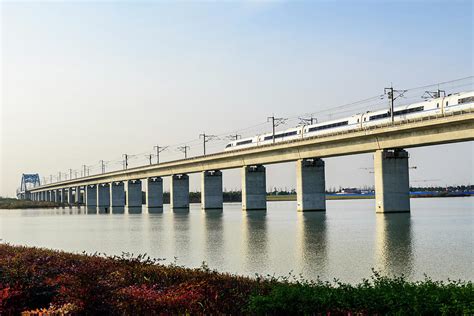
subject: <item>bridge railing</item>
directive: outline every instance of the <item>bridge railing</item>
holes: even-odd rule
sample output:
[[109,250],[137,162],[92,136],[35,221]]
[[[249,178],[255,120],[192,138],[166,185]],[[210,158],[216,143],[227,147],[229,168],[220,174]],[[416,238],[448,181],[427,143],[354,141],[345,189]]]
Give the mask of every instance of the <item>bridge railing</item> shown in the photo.
[[[339,131],[322,135],[318,135],[307,137],[291,140],[283,141],[273,144],[257,145],[259,146],[234,150],[227,152],[221,152],[181,159],[170,161],[176,163],[176,162],[191,161],[204,158],[205,157],[213,157],[225,154],[242,153],[242,152],[251,150],[257,148],[267,148],[275,145],[290,144],[313,139],[321,139],[341,135],[345,135],[364,131],[375,130],[390,127],[404,125],[411,123],[441,119],[446,117],[450,117],[473,113],[474,113],[474,109],[467,109],[446,113],[433,115],[415,118],[392,122],[389,122],[372,126],[366,126],[351,130]],[[134,171],[134,169],[138,169],[145,166],[138,166],[133,168],[127,169],[127,171]]]

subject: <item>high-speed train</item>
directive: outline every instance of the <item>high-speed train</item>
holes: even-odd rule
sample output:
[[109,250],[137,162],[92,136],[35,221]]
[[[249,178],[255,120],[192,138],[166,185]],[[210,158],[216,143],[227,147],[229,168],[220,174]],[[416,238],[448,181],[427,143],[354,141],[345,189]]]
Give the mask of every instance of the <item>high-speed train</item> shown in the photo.
[[[373,126],[385,124],[391,122],[391,117],[390,110],[385,109],[366,113],[353,115],[349,117],[289,129],[283,131],[275,132],[275,143],[280,142],[328,134],[336,132],[362,129]],[[463,110],[474,110],[474,91],[469,92],[455,93],[450,95],[431,99],[425,101],[397,107],[394,108],[394,121],[401,121],[433,115],[446,114]],[[226,144],[225,151],[229,151],[270,144],[273,144],[273,134],[269,133],[247,138],[239,139]]]

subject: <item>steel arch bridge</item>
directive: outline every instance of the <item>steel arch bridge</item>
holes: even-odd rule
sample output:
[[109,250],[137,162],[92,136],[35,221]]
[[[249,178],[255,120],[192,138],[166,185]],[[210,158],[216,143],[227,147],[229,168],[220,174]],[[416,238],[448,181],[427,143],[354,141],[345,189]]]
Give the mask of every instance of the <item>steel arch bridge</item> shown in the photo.
[[17,190],[17,197],[21,199],[29,199],[29,190],[36,187],[41,185],[41,183],[40,178],[38,173],[34,174],[22,174],[20,187]]

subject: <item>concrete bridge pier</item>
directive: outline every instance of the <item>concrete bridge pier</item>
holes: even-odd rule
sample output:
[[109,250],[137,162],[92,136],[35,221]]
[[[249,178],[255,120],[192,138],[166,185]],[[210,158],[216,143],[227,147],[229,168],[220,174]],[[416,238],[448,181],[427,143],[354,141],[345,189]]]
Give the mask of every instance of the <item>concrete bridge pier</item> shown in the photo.
[[219,170],[215,170],[211,171],[206,171],[202,172],[201,191],[201,205],[202,209],[223,209],[223,191],[222,172]]
[[397,149],[393,150],[377,150],[374,155],[375,192],[376,202],[376,213],[405,212],[410,212],[409,179],[408,152],[402,149]]
[[163,206],[163,181],[161,177],[153,177],[151,178],[147,178],[147,181],[146,204],[148,208],[162,208]]
[[58,202],[57,197],[57,191],[55,190],[51,190],[51,201],[54,202]]
[[131,180],[127,181],[126,199],[127,207],[141,207],[142,205],[142,185],[141,180],[137,179],[139,180]]
[[186,174],[171,175],[170,203],[171,209],[185,209],[189,208],[189,176]]
[[80,186],[76,186],[75,191],[75,201],[78,205],[83,204],[83,197],[81,193],[81,188]]
[[123,208],[125,205],[126,198],[125,196],[125,192],[124,188],[125,186],[124,182],[120,181],[118,182],[112,182],[110,186],[111,204],[112,208]]
[[85,188],[85,203],[87,207],[96,207],[97,205],[97,185],[86,185]]
[[296,181],[297,197],[297,211],[326,211],[325,181],[325,164],[323,160],[318,158],[314,158],[312,159],[304,159],[296,161],[297,177]]
[[246,166],[242,167],[242,207],[243,211],[254,210],[266,210],[266,176],[265,167],[262,165],[258,165],[254,166]]
[[67,195],[66,189],[62,188],[64,189],[60,189],[61,203],[64,203],[62,204],[66,203]]
[[97,206],[100,208],[106,208],[110,207],[110,188],[109,183],[104,183],[102,184],[98,184],[97,187]]
[[68,196],[67,194],[68,198],[66,199],[68,199],[68,203],[69,205],[73,205],[74,203],[73,189],[74,188],[70,187],[68,189]]

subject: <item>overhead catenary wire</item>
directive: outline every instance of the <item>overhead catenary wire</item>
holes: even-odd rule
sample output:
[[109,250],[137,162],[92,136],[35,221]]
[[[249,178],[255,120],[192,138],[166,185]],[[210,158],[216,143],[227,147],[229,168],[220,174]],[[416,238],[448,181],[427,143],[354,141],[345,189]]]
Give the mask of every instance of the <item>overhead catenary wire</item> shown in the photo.
[[[386,96],[379,94],[368,98],[340,105],[326,107],[316,111],[285,117],[285,124],[295,123],[295,127],[300,121],[300,117],[310,117],[322,122],[322,116],[326,115],[330,120],[334,117],[356,111],[366,112],[386,108],[387,102]],[[433,88],[441,89],[445,90],[447,94],[452,93],[454,89],[474,86],[473,76],[467,76],[462,78],[426,85],[409,88],[404,90],[404,97],[397,102],[397,106],[408,104],[419,101],[422,102],[421,96],[418,92]],[[229,134],[239,135],[238,137],[244,137],[244,134],[262,134],[262,127],[269,127],[269,123],[262,120],[253,125],[212,135],[215,141],[213,145],[208,145],[206,149],[211,149],[219,147],[228,139]],[[113,171],[113,166],[121,166],[127,168],[129,163],[133,160],[133,165],[138,165],[138,163],[150,163],[150,155],[155,156],[151,151],[145,151],[141,153],[127,154],[126,163],[123,158],[112,159],[102,163],[110,166],[109,171]],[[202,137],[196,138],[175,144],[167,144],[167,147],[178,148],[182,151],[185,151],[185,159],[191,150],[203,141]],[[81,176],[87,176],[92,171],[98,170],[103,171],[103,166],[97,165],[83,165],[78,169],[68,169],[69,174],[81,172]],[[177,156],[173,151],[168,151],[168,156],[172,157]],[[206,142],[206,137],[204,137],[204,147]],[[49,181],[53,180],[52,174]],[[57,181],[58,176],[54,176]]]

